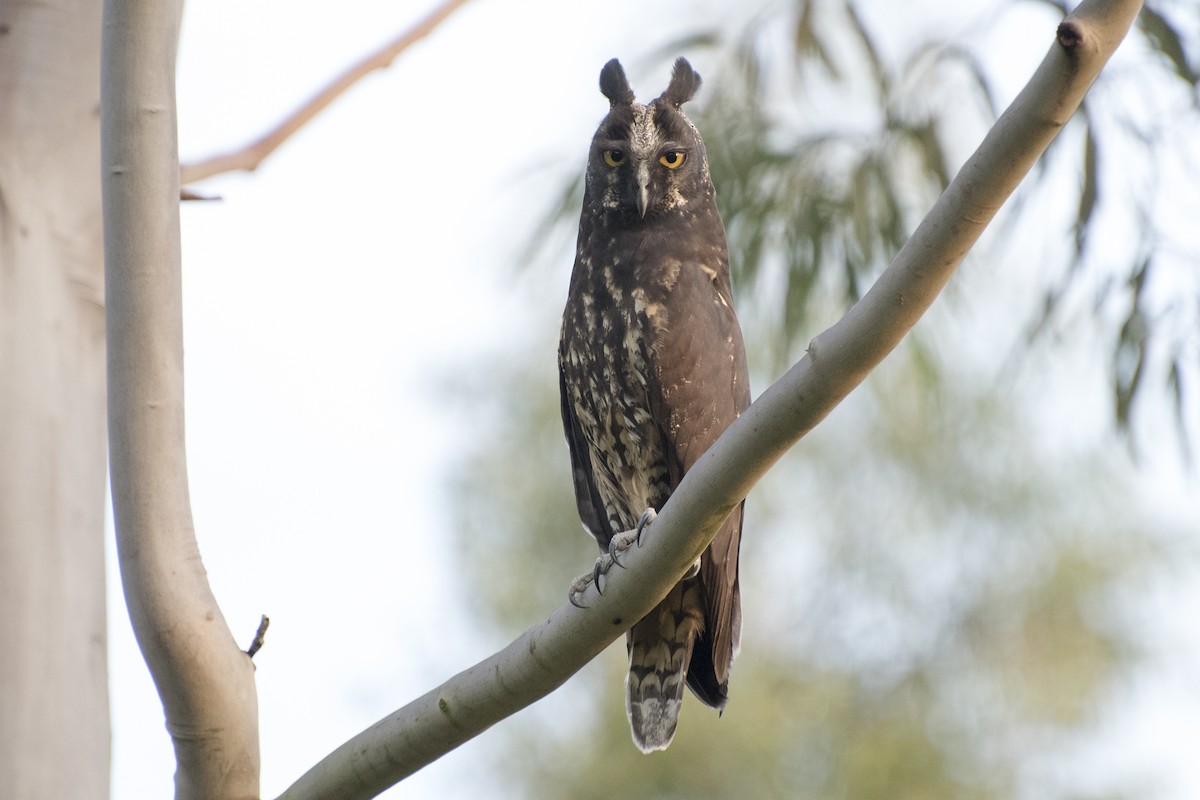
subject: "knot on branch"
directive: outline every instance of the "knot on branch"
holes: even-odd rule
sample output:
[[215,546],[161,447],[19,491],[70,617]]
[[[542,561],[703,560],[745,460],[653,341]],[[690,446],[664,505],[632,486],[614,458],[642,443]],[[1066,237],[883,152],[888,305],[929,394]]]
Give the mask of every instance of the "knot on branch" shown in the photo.
[[1057,27],[1057,41],[1070,55],[1083,44],[1084,38],[1083,32],[1079,25],[1073,20],[1065,20]]

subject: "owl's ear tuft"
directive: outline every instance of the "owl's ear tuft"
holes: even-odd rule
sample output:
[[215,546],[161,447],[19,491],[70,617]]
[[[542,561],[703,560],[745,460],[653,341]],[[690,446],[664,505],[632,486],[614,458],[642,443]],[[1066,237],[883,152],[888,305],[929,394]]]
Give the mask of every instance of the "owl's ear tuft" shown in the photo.
[[701,79],[699,75],[685,58],[681,57],[674,62],[671,80],[666,90],[660,98],[677,108],[694,97],[701,84]]
[[608,98],[612,107],[620,105],[631,105],[634,101],[635,97],[622,66],[618,60],[614,58],[607,62],[602,69],[600,76],[600,88],[603,95]]

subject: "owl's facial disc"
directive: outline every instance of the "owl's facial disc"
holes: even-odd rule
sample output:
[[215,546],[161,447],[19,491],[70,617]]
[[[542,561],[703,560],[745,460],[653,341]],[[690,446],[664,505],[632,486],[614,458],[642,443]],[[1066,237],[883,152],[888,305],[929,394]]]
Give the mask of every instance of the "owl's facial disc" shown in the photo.
[[708,179],[702,146],[691,123],[676,106],[661,98],[644,105],[633,101],[614,104],[593,139],[588,178],[590,190],[596,192],[596,199],[601,207],[618,213],[621,224],[652,220],[681,209],[695,194],[697,180],[701,190]]

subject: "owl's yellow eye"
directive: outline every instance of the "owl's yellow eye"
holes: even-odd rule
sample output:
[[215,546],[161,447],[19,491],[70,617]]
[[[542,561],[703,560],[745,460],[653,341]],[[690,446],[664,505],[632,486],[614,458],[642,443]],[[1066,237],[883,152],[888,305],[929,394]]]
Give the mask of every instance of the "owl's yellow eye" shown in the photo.
[[615,150],[607,150],[603,151],[603,157],[606,164],[610,167],[618,167],[625,161],[625,155],[623,151],[613,149]]
[[676,169],[682,165],[686,159],[686,152],[679,150],[670,150],[661,155],[659,159],[660,163],[670,169]]

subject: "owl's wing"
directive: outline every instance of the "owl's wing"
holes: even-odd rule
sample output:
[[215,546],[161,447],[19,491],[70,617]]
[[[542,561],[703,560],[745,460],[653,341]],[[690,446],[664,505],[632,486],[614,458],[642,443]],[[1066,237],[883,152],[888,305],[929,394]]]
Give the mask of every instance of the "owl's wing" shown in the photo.
[[[741,332],[733,308],[727,267],[723,264],[712,267],[694,262],[681,265],[677,282],[663,301],[668,316],[653,346],[658,389],[650,395],[659,405],[653,416],[664,423],[663,432],[673,487],[749,403],[748,371]],[[738,647],[740,635],[740,592],[738,582],[738,557],[744,507],[740,504],[726,520],[702,558],[699,579],[704,595],[705,627],[693,650],[687,681],[703,702],[718,708],[723,706],[730,665]]]
[[602,550],[606,548],[613,535],[609,521],[594,481],[593,469],[587,443],[574,412],[574,407],[566,381],[560,348],[559,379],[561,413],[572,465],[572,477],[579,516],[586,529],[598,542]]

